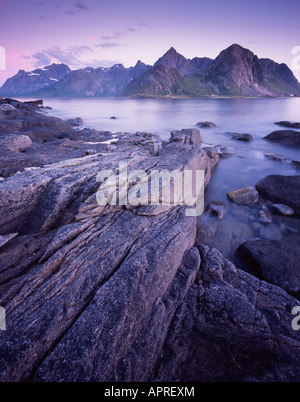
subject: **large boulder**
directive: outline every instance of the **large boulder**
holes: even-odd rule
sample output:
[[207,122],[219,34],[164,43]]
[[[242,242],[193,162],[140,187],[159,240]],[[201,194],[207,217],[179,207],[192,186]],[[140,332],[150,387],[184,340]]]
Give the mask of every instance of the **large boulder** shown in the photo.
[[262,197],[275,203],[278,203],[286,205],[290,207],[294,210],[296,216],[300,216],[300,175],[294,176],[270,175],[257,182],[256,186],[255,186],[258,192]]
[[202,143],[202,138],[200,132],[200,130],[196,129],[184,129],[180,131],[172,131],[171,134],[170,142],[182,142],[182,143],[196,146],[200,147]]
[[297,248],[293,248],[287,244],[280,241],[263,239],[265,240],[255,240],[244,243],[238,247],[236,254],[249,272],[266,281],[282,288],[292,295],[296,296],[300,296],[300,268],[299,264],[300,256],[300,252]]
[[274,142],[280,143],[286,145],[300,145],[300,132],[293,130],[277,130],[264,137],[264,139]]
[[29,137],[25,135],[13,134],[7,134],[9,135],[1,136],[0,139],[0,146],[3,146],[8,148],[14,151],[20,152],[24,152],[32,146],[32,142],[30,138]]
[[13,105],[7,104],[2,104],[4,105],[0,105],[0,111],[3,112],[10,112],[15,110],[16,109]]
[[245,133],[231,133],[232,139],[240,141],[249,142],[251,142],[253,140],[253,136],[251,134]]

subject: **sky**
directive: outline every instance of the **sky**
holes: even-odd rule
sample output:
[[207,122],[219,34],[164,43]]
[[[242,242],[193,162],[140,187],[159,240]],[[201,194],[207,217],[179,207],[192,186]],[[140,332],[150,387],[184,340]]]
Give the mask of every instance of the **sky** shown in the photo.
[[235,43],[249,49],[259,57],[270,58],[279,63],[286,63],[293,71],[296,77],[300,80],[300,0],[137,0],[0,0],[0,84],[20,70],[30,71],[54,63],[64,63],[75,69],[87,67],[108,67],[121,62],[126,68],[135,65],[138,60],[151,65],[172,46],[187,58],[200,57],[209,57],[214,58],[224,49]]

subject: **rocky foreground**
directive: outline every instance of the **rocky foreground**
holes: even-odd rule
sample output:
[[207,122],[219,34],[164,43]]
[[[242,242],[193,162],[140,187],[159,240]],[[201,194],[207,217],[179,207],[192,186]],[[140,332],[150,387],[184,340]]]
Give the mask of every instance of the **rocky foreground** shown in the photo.
[[0,116],[0,258],[0,305],[6,310],[6,331],[0,331],[0,378],[1,382],[132,381],[300,381],[300,334],[292,328],[292,309],[299,304],[298,300],[280,286],[273,285],[235,266],[215,249],[210,249],[197,238],[199,219],[186,215],[187,206],[100,206],[96,199],[98,172],[104,169],[118,170],[119,161],[128,162],[129,170],[176,169],[204,170],[206,185],[219,158],[218,151],[202,149],[199,130],[185,130],[173,133],[169,142],[160,145],[150,133],[138,133],[131,135],[73,129],[72,123],[44,115],[41,105],[2,100]]

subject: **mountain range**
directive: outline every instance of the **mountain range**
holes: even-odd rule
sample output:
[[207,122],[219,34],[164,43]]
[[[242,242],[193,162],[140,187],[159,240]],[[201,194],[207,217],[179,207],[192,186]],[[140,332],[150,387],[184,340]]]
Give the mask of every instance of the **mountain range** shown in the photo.
[[138,61],[134,67],[126,68],[121,64],[117,64],[109,68],[100,67],[96,68],[89,67],[72,71],[66,64],[55,64],[29,72],[21,70],[14,76],[8,79],[0,89],[0,93],[5,96],[59,97],[64,96],[72,97],[77,96],[90,97],[99,96],[148,97],[171,96],[209,96],[213,95],[226,96],[280,96],[293,95],[300,96],[300,84],[286,64],[280,64],[270,59],[259,58],[252,52],[237,44],[233,44],[218,55],[215,60],[205,57],[196,57],[192,59],[187,59],[172,47],[151,66]]

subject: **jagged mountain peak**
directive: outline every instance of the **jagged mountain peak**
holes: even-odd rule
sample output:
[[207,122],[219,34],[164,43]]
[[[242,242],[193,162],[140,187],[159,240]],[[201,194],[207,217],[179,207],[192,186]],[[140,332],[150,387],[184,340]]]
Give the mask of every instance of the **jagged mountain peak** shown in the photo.
[[174,64],[178,63],[178,61],[185,61],[187,60],[184,56],[177,52],[175,48],[173,47],[171,47],[162,57],[158,59],[156,63],[153,65],[155,66],[160,64],[167,65],[169,68],[174,66]]

